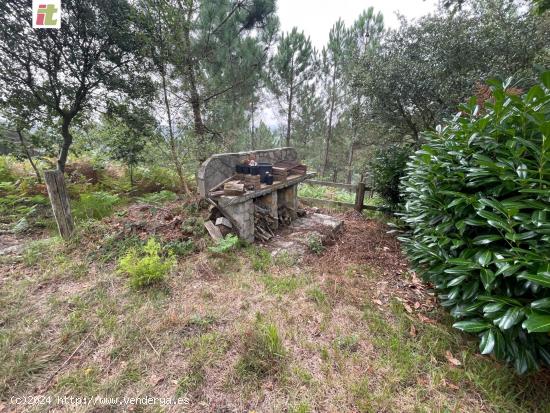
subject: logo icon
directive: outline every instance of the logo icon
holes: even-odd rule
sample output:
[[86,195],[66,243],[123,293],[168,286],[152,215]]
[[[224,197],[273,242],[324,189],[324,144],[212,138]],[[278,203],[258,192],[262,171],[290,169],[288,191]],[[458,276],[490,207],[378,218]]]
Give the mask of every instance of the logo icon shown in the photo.
[[59,29],[61,26],[61,0],[33,0],[33,10],[32,16],[33,19],[32,24],[33,28],[54,29]]

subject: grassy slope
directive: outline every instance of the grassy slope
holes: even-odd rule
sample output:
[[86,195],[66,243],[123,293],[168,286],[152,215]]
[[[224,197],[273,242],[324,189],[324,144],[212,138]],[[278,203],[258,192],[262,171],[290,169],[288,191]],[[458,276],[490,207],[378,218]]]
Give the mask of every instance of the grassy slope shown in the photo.
[[[85,239],[99,239],[114,258],[125,250],[125,241],[109,242],[110,228],[97,223],[89,227],[79,241],[65,247],[56,240],[33,243],[19,262],[4,262],[0,268],[0,306],[2,310],[0,341],[0,400],[23,394],[134,396],[163,396],[186,395],[191,398],[190,411],[212,411],[223,408],[268,412],[347,411],[546,411],[550,400],[545,388],[534,377],[516,378],[511,370],[475,353],[475,344],[448,327],[450,321],[439,310],[428,314],[436,323],[425,323],[407,312],[397,298],[373,302],[375,286],[386,280],[382,271],[354,263],[329,275],[311,259],[309,264],[298,264],[288,256],[274,262],[260,249],[251,247],[220,255],[202,251],[181,259],[166,283],[147,290],[131,290],[125,278],[116,274],[114,261],[102,262],[96,246]],[[284,350],[277,369],[251,374],[242,368],[244,359],[269,357],[270,351],[258,336],[262,323],[274,325]],[[79,350],[48,384],[47,380],[85,339]],[[463,365],[453,367],[444,356],[449,350]],[[142,411],[158,411],[148,407]]]
[[[14,395],[182,396],[186,395],[192,400],[188,411],[330,412],[411,411],[510,412],[550,411],[547,375],[516,377],[511,369],[477,354],[473,339],[449,328],[450,320],[433,302],[427,291],[414,284],[415,278],[402,264],[397,245],[377,222],[356,219],[347,222],[345,236],[317,257],[312,255],[300,264],[290,254],[272,261],[270,254],[260,247],[248,247],[224,254],[212,254],[206,247],[209,243],[200,230],[200,210],[176,207],[172,215],[182,217],[182,228],[193,235],[197,251],[180,259],[165,283],[145,290],[130,289],[126,278],[116,273],[116,261],[130,246],[137,245],[154,223],[140,208],[119,207],[114,221],[82,221],[78,238],[67,246],[52,238],[30,241],[38,235],[18,237],[28,244],[21,258],[0,257],[0,411],[14,409],[5,402]],[[129,228],[138,232],[136,236],[116,235]],[[134,411],[164,411],[158,407],[141,407]],[[450,364],[447,352],[461,363],[460,367]],[[411,309],[417,299],[420,307]],[[85,406],[78,411],[93,411]],[[45,411],[38,407],[29,411]]]

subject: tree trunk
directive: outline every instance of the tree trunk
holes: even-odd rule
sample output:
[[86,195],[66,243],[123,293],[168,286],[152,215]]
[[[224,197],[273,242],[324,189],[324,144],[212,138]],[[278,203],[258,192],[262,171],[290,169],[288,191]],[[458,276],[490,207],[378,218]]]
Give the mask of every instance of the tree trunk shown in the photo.
[[17,132],[20,142],[28,160],[30,163],[36,175],[37,179],[37,180],[40,184],[42,181],[41,176],[38,169],[35,164],[29,151],[24,140],[24,138],[22,133],[18,128]]
[[255,116],[256,107],[254,102],[252,99],[251,104],[251,109],[250,107],[251,113],[251,128],[250,133],[251,131],[250,140],[250,147],[252,150],[256,149],[255,134],[255,121],[254,114]]
[[163,25],[161,21],[160,11],[157,25],[159,46],[161,55],[159,59],[159,70],[161,75],[163,96],[165,106],[168,120],[169,132],[169,138],[170,156],[180,182],[180,189],[183,189],[186,195],[190,196],[190,191],[183,173],[176,146],[176,140],[174,132],[170,103],[168,96],[166,77],[166,66],[164,56],[165,48],[164,39],[162,31]]
[[48,191],[49,197],[51,203],[54,216],[56,220],[59,232],[62,238],[66,240],[70,238],[74,231],[74,224],[71,213],[68,193],[66,188],[63,171],[58,170],[52,170],[44,172],[44,177]]
[[161,69],[161,75],[164,101],[167,113],[169,128],[170,150],[170,154],[179,179],[181,188],[183,189],[186,195],[190,196],[190,191],[181,167],[181,164],[178,158],[178,155],[176,147],[176,141],[175,136],[173,130],[173,126],[170,106],[167,91],[166,77],[163,66]]
[[329,114],[329,119],[326,143],[325,144],[324,158],[321,173],[322,176],[324,176],[327,169],[328,168],[330,143],[332,138],[332,127],[333,117],[335,106],[335,99],[336,101],[335,93],[335,89],[336,73],[335,68],[333,72],[330,100],[331,98]]
[[286,146],[288,147],[292,146],[290,145],[291,131],[292,111],[293,107],[292,102],[293,104],[293,88],[291,84],[289,95],[288,109],[287,120],[287,125],[286,142]]
[[[183,69],[188,82],[188,89],[190,97],[190,101],[189,102],[193,113],[194,129],[198,142],[197,156],[200,161],[206,155],[201,151],[201,147],[204,142],[206,132],[206,128],[203,121],[201,111],[201,102],[196,83],[195,69],[192,56],[186,56]],[[188,6],[187,15],[187,24],[184,25],[183,34],[186,50],[191,51],[190,27],[193,14],[193,2],[192,0]]]
[[130,182],[131,188],[135,187],[134,186],[133,171],[133,165],[131,164],[129,164],[128,167]]
[[57,169],[62,172],[64,172],[67,159],[69,149],[73,139],[69,129],[72,118],[65,116],[63,119],[62,128],[62,132],[63,142],[58,159],[57,164]]
[[352,167],[353,161],[355,142],[353,138],[349,149],[348,157],[347,174],[346,182],[347,184],[351,184],[353,173]]

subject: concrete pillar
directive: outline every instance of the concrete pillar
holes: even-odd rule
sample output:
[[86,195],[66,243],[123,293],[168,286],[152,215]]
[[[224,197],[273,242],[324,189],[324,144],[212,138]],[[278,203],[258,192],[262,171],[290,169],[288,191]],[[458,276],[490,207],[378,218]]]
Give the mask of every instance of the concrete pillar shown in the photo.
[[279,190],[278,191],[278,205],[282,206],[283,205],[290,209],[290,213],[293,220],[297,217],[298,202],[297,191],[297,185],[293,185]]
[[270,216],[275,219],[275,228],[278,228],[278,196],[277,191],[276,191],[261,197],[257,198],[256,201],[258,203],[262,206],[270,211]]
[[254,203],[252,199],[237,203],[231,203],[235,199],[231,197],[229,201],[220,200],[220,205],[226,214],[230,216],[233,221],[236,225],[236,229],[240,238],[249,242],[254,242]]

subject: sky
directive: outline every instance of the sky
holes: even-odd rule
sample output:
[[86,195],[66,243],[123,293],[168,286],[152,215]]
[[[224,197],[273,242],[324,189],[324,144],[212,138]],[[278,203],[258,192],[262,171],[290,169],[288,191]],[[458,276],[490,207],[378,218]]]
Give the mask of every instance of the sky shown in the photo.
[[319,50],[327,43],[329,31],[338,18],[342,18],[347,25],[352,24],[363,10],[374,7],[375,13],[379,11],[383,14],[386,27],[396,28],[400,24],[394,12],[398,11],[409,19],[416,18],[435,11],[438,0],[433,0],[278,0],[278,14],[281,25],[281,30],[285,32],[289,31],[295,26],[309,36],[314,46]]

